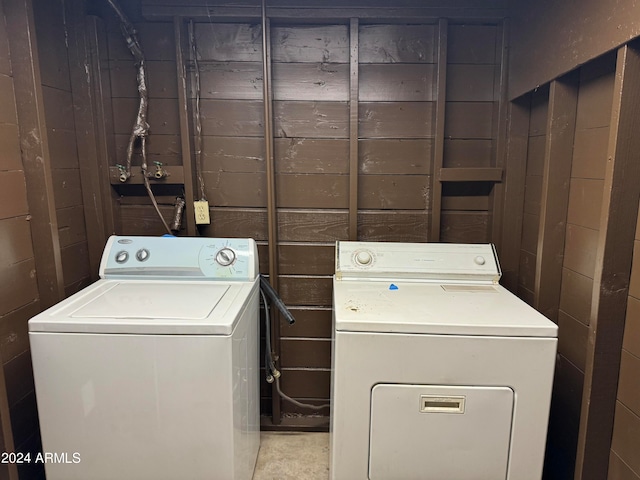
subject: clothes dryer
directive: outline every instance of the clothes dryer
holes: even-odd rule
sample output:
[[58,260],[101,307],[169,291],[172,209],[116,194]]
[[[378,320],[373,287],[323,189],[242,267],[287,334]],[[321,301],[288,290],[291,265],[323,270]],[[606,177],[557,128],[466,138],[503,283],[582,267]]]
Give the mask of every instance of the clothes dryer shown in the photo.
[[371,479],[376,480],[537,480],[541,478],[557,341],[556,325],[498,284],[501,273],[493,245],[375,243],[369,242],[337,242],[334,283],[334,331],[332,359],[330,478],[337,480]]

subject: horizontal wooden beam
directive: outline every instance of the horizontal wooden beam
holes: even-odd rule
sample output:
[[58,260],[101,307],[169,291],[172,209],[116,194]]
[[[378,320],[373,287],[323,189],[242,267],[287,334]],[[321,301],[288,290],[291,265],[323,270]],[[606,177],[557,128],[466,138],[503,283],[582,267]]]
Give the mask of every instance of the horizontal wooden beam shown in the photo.
[[[480,20],[491,23],[502,21],[508,11],[504,8],[468,8],[436,7],[414,8],[364,7],[326,8],[303,8],[269,7],[267,11],[267,16],[272,19],[291,19],[303,21],[307,19],[314,22],[342,20],[346,23],[350,18],[395,20],[399,21],[416,23],[428,21],[436,22],[440,18],[452,18],[470,20]],[[260,7],[246,6],[194,6],[172,5],[142,5],[142,12],[145,19],[152,20],[168,20],[177,17],[200,19],[240,20],[259,19],[261,11]]]
[[[167,172],[167,176],[163,178],[157,179],[154,176],[149,178],[151,184],[184,184],[184,170],[182,166],[164,166],[163,164],[162,169]],[[119,178],[121,173],[118,167],[110,166],[109,169],[111,185],[143,184],[144,180],[141,172],[134,168],[132,170],[131,176],[127,182],[120,182]],[[155,170],[155,167],[149,167],[148,170],[149,174],[153,174]]]
[[440,171],[440,182],[460,182],[475,181],[498,182],[502,182],[503,168],[442,168]]

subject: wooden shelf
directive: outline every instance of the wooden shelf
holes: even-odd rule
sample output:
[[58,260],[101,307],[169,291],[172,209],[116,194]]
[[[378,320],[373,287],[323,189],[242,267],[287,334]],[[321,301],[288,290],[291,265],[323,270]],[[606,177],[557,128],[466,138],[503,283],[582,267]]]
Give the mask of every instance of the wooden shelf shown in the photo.
[[502,182],[503,168],[441,168],[439,179],[442,182]]

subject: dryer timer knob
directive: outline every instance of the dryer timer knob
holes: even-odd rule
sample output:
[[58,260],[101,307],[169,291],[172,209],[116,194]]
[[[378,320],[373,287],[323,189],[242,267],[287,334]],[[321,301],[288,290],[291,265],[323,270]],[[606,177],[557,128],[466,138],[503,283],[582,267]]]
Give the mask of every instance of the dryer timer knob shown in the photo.
[[363,250],[363,251],[358,252],[355,257],[356,263],[363,266],[368,265],[372,262],[373,259],[371,253]]
[[485,258],[482,256],[476,256],[474,260],[474,262],[478,265],[484,265],[485,263]]
[[231,248],[225,247],[218,251],[215,256],[215,261],[220,265],[225,267],[231,265],[235,262],[236,258],[236,254]]

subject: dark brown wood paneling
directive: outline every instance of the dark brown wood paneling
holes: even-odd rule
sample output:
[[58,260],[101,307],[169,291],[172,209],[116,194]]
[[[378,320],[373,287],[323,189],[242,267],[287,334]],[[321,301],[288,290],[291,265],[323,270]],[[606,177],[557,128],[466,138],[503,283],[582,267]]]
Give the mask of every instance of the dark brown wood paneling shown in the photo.
[[640,417],[640,382],[637,380],[640,373],[640,358],[633,355],[625,350],[623,350],[621,355],[620,372],[618,383],[618,390],[617,399],[637,416]]
[[[0,124],[0,164],[2,165],[1,170],[20,170],[22,167],[20,152],[20,146],[18,136],[18,130],[17,125],[11,124]],[[7,93],[3,93],[4,96]]]
[[[174,135],[150,135],[147,139],[146,147],[147,149],[147,161],[148,165],[152,165],[156,160],[164,165],[182,165],[182,160],[180,156],[180,141],[178,136]],[[119,134],[114,135],[116,158],[125,160],[126,156],[126,150],[130,135]],[[141,153],[138,151],[134,151],[132,165],[141,165]]]
[[33,252],[31,240],[31,235],[28,217],[23,216],[0,220],[0,266],[4,267],[9,265],[33,258]]
[[548,113],[548,105],[549,87],[548,83],[538,88],[534,89],[531,93],[530,117],[529,128],[529,135],[532,136],[545,135]]
[[89,270],[88,248],[86,242],[80,242],[61,249],[62,261],[65,277],[65,289],[68,295],[77,291],[88,284],[92,274]]
[[[177,83],[175,79],[176,66],[175,61],[146,61],[145,64],[148,83],[148,94],[150,99],[149,106],[159,98],[164,98],[177,99]],[[109,69],[112,93],[112,98],[139,98],[137,83],[137,70],[133,58],[126,60],[113,60],[109,62]],[[203,83],[202,98],[209,98],[205,89],[204,76],[203,74]],[[134,116],[131,120],[135,120]]]
[[52,128],[48,129],[49,148],[51,159],[52,168],[67,169],[78,168],[79,164],[78,162],[79,158],[77,148],[75,131]]
[[526,213],[524,213],[522,217],[522,227],[521,246],[522,250],[534,255],[536,254],[538,241],[539,220],[539,216]]
[[289,63],[296,62],[330,63],[349,63],[349,42],[348,27],[344,25],[310,25],[308,26],[273,26],[272,31],[272,61]]
[[282,274],[303,274],[326,275],[333,275],[335,268],[335,245],[300,244],[296,243],[292,244],[285,244],[281,243],[279,246],[279,272]]
[[562,355],[582,371],[584,371],[585,365],[586,348],[588,333],[588,327],[565,313],[561,310],[558,314],[558,324],[559,328],[558,341],[558,353]]
[[[38,416],[35,393],[33,390],[16,403],[11,410],[11,419],[12,429],[16,445],[21,445],[28,441],[29,437],[39,430]],[[36,461],[33,456],[31,462]]]
[[332,278],[329,276],[303,276],[281,275],[279,281],[279,294],[286,305],[302,305],[331,306],[332,302]]
[[55,128],[73,131],[75,127],[73,112],[73,104],[71,92],[60,90],[43,85],[43,94],[46,126],[50,128]]
[[359,138],[428,138],[433,137],[432,124],[432,114],[433,104],[429,102],[376,103],[364,102],[360,104],[359,115]]
[[492,140],[486,139],[445,139],[444,146],[443,167],[450,168],[488,167],[492,164],[493,144]]
[[395,210],[387,211],[360,211],[358,215],[358,239],[365,241],[392,241],[415,242],[426,242],[428,238],[430,216],[428,212]]
[[344,175],[316,174],[284,174],[277,177],[277,205],[284,208],[306,208],[329,209],[348,208],[348,176]]
[[485,243],[489,241],[488,236],[488,214],[485,212],[457,212],[448,211],[442,212],[441,223],[441,241],[448,243]]
[[523,251],[521,251],[520,255],[518,273],[518,287],[528,290],[533,294],[535,283],[535,272],[536,258],[535,254]]
[[575,225],[568,224],[566,231],[564,266],[589,278],[593,278],[595,265],[596,251],[598,243],[598,231]]
[[40,65],[43,85],[45,85],[70,92],[71,88],[67,55],[67,33],[65,27],[64,2],[36,0],[33,2],[34,8],[34,17],[37,34],[37,40],[40,59]]
[[[200,98],[213,99],[227,99],[258,100],[262,98],[263,81],[261,64],[253,62],[198,62],[201,87]],[[195,98],[195,84],[193,80],[193,72],[189,72],[192,78],[188,94],[190,98]]]
[[331,339],[293,339],[283,338],[281,341],[281,366],[284,368],[331,368]]
[[445,137],[464,139],[488,139],[492,138],[493,104],[488,102],[447,102],[445,112]]
[[577,130],[575,140],[572,167],[572,178],[578,178],[604,179],[609,135],[609,126],[597,128]]
[[52,171],[52,179],[57,209],[65,208],[78,205],[82,205],[82,190],[80,178],[80,173],[78,169],[56,169]]
[[359,174],[430,174],[432,157],[432,139],[364,139],[359,141]]
[[615,420],[613,430],[613,437],[611,443],[611,450],[615,452],[633,471],[640,471],[640,457],[637,453],[640,449],[640,417],[636,415],[624,405],[617,401],[615,411]]
[[274,136],[279,137],[342,138],[348,138],[348,131],[349,111],[347,102],[322,102],[288,101],[274,102]]
[[257,241],[261,241],[266,240],[267,236],[266,227],[266,211],[262,209],[213,208],[210,208],[211,225],[204,229],[205,236],[218,237],[248,237],[253,238]]
[[567,215],[567,222],[593,229],[599,229],[604,181],[602,180],[590,179],[572,178],[570,185],[569,207]]
[[454,65],[447,66],[447,101],[457,102],[494,101],[494,83],[496,80],[497,69],[495,65],[491,64],[487,65]]
[[563,268],[562,273],[562,286],[560,298],[560,309],[586,326],[589,325],[590,320],[592,289],[593,291],[593,279],[589,277],[585,276],[567,268]]
[[314,210],[310,209],[302,210],[287,210],[283,209],[278,211],[278,237],[280,241],[298,241],[321,242],[328,242],[348,239],[348,212],[345,210]]
[[0,92],[4,92],[0,96],[0,123],[17,124],[17,119],[15,99],[13,94],[14,88],[12,78],[4,75],[0,75]]
[[281,333],[282,337],[330,338],[332,334],[332,308],[325,308],[299,307],[293,306],[290,309],[296,321],[292,326],[282,318],[281,322]]
[[0,171],[0,185],[3,185],[0,189],[0,218],[9,218],[27,214],[29,210],[27,203],[27,193],[24,175],[22,171]]
[[320,139],[298,138],[276,138],[274,144],[275,160],[277,173],[309,173],[344,174],[348,173],[349,143],[347,139]]
[[608,473],[607,480],[640,480],[640,476],[633,472],[627,464],[623,461],[620,458],[616,453],[612,451],[609,460],[609,468]]
[[[122,205],[120,208],[120,216],[122,232],[115,232],[119,234],[136,235],[162,235],[166,232],[162,224],[158,220],[157,214],[151,205]],[[171,222],[173,213],[173,206],[160,205],[159,208],[164,218],[167,223]]]
[[420,210],[429,208],[430,181],[428,175],[363,175],[359,180],[359,207],[363,209],[385,209],[404,210],[413,209]]
[[220,206],[247,207],[266,207],[265,173],[256,174],[215,171],[215,172],[203,172],[207,196],[213,205]]
[[29,350],[28,326],[28,322],[32,317],[41,312],[40,303],[36,300],[6,314],[0,316],[0,351],[2,359],[2,363],[5,364],[19,355]]
[[359,100],[363,102],[382,101],[399,101],[416,102],[433,100],[434,66],[430,64],[397,64],[382,64],[360,65],[359,70]]
[[203,23],[195,23],[195,36],[199,54],[202,60],[227,61],[260,62],[262,53],[261,43],[262,39],[261,28],[259,24],[245,24],[201,22]]
[[433,25],[361,25],[359,31],[359,60],[361,64],[372,63],[435,63],[435,29]]
[[[59,209],[57,211],[57,215],[61,248],[67,247],[73,244],[87,240],[87,234],[84,215],[84,210],[82,205]],[[96,274],[98,272],[92,272]]]
[[496,63],[496,44],[498,40],[498,34],[496,26],[489,25],[485,26],[481,25],[451,25],[449,29],[448,63],[453,64],[492,64]]
[[32,369],[30,352],[27,351],[19,355],[4,365],[4,369],[7,393],[9,405],[12,409],[17,403],[27,395],[34,390],[33,370]]
[[203,170],[213,172],[214,171],[239,172],[253,173],[266,171],[264,161],[264,139],[257,137],[234,137],[204,136],[202,139],[202,152]]
[[[10,76],[11,74],[11,67],[9,53],[9,44],[7,34],[4,21],[0,25],[0,74]],[[2,5],[0,5],[0,17],[4,19],[4,15]]]
[[280,381],[282,390],[288,395],[294,398],[322,398],[327,399],[330,395],[330,370],[292,369],[283,369]]
[[[636,298],[640,298],[640,265],[632,264],[630,279],[629,288],[629,295],[630,295]],[[634,239],[633,253],[635,259],[640,259],[640,241]]]
[[527,163],[526,172],[527,176],[542,176],[544,167],[546,140],[546,135],[541,135],[539,136],[533,136],[529,138],[527,154]]
[[301,101],[329,101],[346,102],[349,98],[349,65],[345,64],[338,65],[334,64],[308,64],[300,63],[294,64],[274,63],[272,67],[273,71],[273,92],[274,100],[284,101],[288,100]]
[[527,176],[526,181],[524,195],[524,212],[532,215],[539,216],[542,186],[542,176]]
[[628,300],[623,344],[623,348],[640,358],[640,300],[630,296]]
[[576,129],[591,129],[609,126],[611,119],[611,110],[614,75],[613,70],[610,74],[601,76],[595,79],[586,80],[581,78],[580,96],[578,102],[577,120]]

